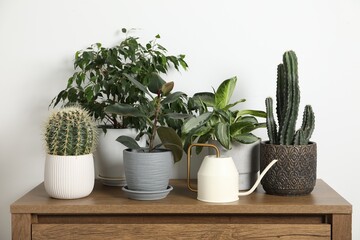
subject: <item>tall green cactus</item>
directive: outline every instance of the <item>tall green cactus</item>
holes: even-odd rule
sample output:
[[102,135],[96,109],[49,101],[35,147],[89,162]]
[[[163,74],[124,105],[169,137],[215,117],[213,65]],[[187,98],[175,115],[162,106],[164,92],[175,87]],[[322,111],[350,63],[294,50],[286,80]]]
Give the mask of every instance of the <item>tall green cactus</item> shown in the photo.
[[299,82],[298,84],[297,58],[294,51],[286,51],[283,56],[283,63],[279,64],[277,70],[277,90],[276,94],[277,104],[277,113],[279,128],[278,132],[276,129],[276,124],[273,117],[272,102],[271,98],[266,98],[267,118],[267,124],[269,140],[271,144],[292,145],[303,145],[308,143],[314,129],[315,121],[314,114],[310,105],[306,106],[304,111],[302,127],[295,132],[297,118],[299,109],[300,97]]
[[82,155],[94,152],[96,145],[98,131],[94,122],[86,111],[79,107],[75,106],[76,107],[66,107],[52,113],[49,117],[45,127],[45,139],[47,151],[48,154],[65,156],[72,155]]

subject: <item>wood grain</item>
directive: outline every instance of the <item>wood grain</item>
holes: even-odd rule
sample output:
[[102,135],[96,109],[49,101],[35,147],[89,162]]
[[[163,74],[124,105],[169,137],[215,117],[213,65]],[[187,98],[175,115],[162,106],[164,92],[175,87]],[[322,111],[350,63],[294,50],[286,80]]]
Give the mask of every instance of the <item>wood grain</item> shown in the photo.
[[287,197],[268,195],[260,188],[254,193],[248,196],[240,197],[239,200],[231,203],[221,204],[200,202],[196,198],[196,193],[190,192],[186,186],[186,180],[172,180],[171,184],[174,188],[167,198],[156,201],[135,201],[127,198],[121,188],[105,186],[98,182],[90,196],[82,199],[70,200],[60,200],[50,198],[45,192],[43,183],[41,184],[23,197],[11,205],[11,213],[27,213],[54,214],[58,213],[79,214],[113,214],[117,213],[122,214],[164,214],[168,213],[175,214],[196,213],[200,214],[213,213],[224,213],[259,214],[263,213],[272,214],[288,214],[292,213],[303,214],[330,214],[334,213],[343,214],[350,214],[352,210],[351,205],[332,189],[323,180],[318,180],[315,189],[310,195],[297,197]]
[[12,240],[30,240],[31,238],[31,214],[12,214]]
[[307,224],[299,225],[285,224],[281,225],[269,224],[245,224],[241,225],[231,224],[125,224],[121,225],[111,224],[56,224],[35,224],[33,228],[33,240],[48,240],[57,239],[68,240],[72,239],[83,240],[99,240],[122,239],[264,239],[271,240],[275,239],[292,240],[330,240],[330,233],[331,235],[330,225],[326,224],[314,225]]
[[345,214],[338,215],[340,214],[336,214],[332,216],[332,239],[335,240],[351,240],[352,236],[351,230],[351,226],[352,222],[351,215],[349,214],[345,215]]

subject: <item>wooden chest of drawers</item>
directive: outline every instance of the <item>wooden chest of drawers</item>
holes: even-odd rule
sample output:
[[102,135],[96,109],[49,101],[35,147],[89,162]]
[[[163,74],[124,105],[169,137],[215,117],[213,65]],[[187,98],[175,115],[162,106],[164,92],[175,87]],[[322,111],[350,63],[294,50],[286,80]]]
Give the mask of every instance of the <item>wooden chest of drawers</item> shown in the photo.
[[221,204],[204,203],[196,200],[196,194],[186,190],[186,180],[172,180],[171,185],[175,188],[165,199],[154,201],[139,201],[127,199],[121,188],[104,186],[100,183],[96,183],[95,188],[91,195],[83,199],[71,200],[58,200],[49,198],[42,183],[11,205],[12,221],[12,236],[14,240],[68,239],[87,240],[128,239],[292,239],[296,240],[307,239],[327,239],[346,240],[351,239],[351,222],[352,206],[323,181],[318,179],[314,192],[308,196],[292,197],[285,197],[266,195],[261,188],[249,196],[242,197],[236,202]]

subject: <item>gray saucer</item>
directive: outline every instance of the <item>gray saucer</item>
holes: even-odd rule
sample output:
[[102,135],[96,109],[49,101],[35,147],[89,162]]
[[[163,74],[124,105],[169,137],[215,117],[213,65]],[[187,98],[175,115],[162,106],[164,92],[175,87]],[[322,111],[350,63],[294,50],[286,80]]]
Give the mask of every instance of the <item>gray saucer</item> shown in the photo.
[[128,198],[138,200],[157,200],[165,198],[173,188],[170,184],[167,188],[167,189],[159,191],[137,191],[128,189],[125,185],[122,189],[126,194]]

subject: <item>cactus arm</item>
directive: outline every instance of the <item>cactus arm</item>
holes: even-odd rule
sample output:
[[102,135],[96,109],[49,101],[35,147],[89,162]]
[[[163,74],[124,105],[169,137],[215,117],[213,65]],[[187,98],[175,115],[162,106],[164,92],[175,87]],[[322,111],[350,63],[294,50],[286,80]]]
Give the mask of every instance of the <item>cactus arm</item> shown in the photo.
[[283,59],[285,71],[288,83],[287,102],[287,106],[286,113],[284,121],[283,128],[280,134],[280,144],[289,145],[293,144],[294,137],[295,133],[295,127],[298,114],[299,105],[300,99],[300,94],[298,82],[297,65],[297,59],[295,54],[292,50],[284,53]]
[[276,109],[277,111],[277,115],[279,127],[279,132],[283,131],[282,130],[284,120],[285,116],[285,112],[286,106],[285,108],[286,100],[286,91],[283,90],[287,90],[287,82],[285,78],[284,66],[283,64],[279,64],[277,70],[277,91],[276,95],[277,105]]
[[315,127],[315,118],[314,113],[312,109],[311,105],[306,105],[304,111],[303,116],[303,120],[301,130],[304,132],[305,144],[308,144]]
[[294,145],[305,145],[307,144],[304,136],[304,131],[301,129],[300,129],[296,131],[294,139]]
[[273,114],[273,102],[272,98],[268,97],[265,101],[266,107],[267,116],[266,119],[267,131],[270,143],[273,144],[278,144],[277,129]]

